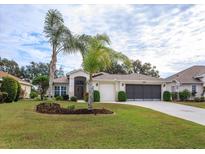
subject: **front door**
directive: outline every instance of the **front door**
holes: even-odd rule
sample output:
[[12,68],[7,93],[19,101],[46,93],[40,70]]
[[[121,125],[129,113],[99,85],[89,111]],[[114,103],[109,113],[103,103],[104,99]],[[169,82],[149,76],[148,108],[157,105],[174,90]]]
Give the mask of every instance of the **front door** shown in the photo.
[[75,77],[74,82],[75,86],[74,84],[74,94],[77,98],[78,99],[83,99],[84,95],[84,94],[86,91],[86,79],[87,78],[83,77],[78,76],[80,77]]
[[84,88],[85,87],[81,86],[76,85],[75,90],[75,96],[79,99],[83,99],[84,92]]

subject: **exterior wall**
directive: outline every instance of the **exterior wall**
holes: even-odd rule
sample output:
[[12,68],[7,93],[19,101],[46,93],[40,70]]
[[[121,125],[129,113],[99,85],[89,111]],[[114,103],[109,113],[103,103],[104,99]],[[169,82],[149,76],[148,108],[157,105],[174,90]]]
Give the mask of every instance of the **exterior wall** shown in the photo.
[[54,96],[55,92],[55,86],[66,86],[66,94],[69,94],[69,83],[54,83],[53,86],[52,92],[52,96]]
[[[86,73],[82,71],[77,71],[77,72],[70,74],[69,79],[69,96],[74,96],[74,78],[77,77],[81,76],[86,78],[86,81],[88,81],[89,77],[90,76]],[[88,87],[86,83],[86,91],[88,91]]]
[[[114,91],[115,95],[115,101],[117,101],[117,95],[119,91],[126,91],[126,84],[142,84],[146,85],[144,84],[151,85],[161,85],[161,100],[162,98],[164,89],[165,91],[164,83],[158,82],[141,81],[95,81],[93,82],[94,88],[94,90],[99,90],[100,92],[100,85],[103,84],[114,84],[115,86],[115,93]],[[109,89],[107,89],[108,94],[109,93]]]
[[22,96],[20,97],[26,98],[30,98],[31,88],[31,86],[23,84],[21,84],[21,88],[24,92],[24,96]]
[[[178,90],[175,92],[179,92],[182,91],[186,89],[190,91],[191,93],[192,91],[192,85],[196,85],[196,92],[197,92],[195,96],[196,97],[201,97],[201,95],[203,91],[203,84],[193,84],[189,83],[191,84],[179,84],[181,85],[177,87],[179,88],[175,90]],[[167,83],[166,86],[166,90],[172,92],[172,88],[170,87],[175,86],[176,86],[176,82],[171,82],[173,83]]]
[[[196,97],[201,97],[203,91],[203,87],[202,84],[195,84],[196,86],[196,92],[197,92],[195,96]],[[183,84],[179,87],[179,91],[183,91],[185,89],[190,90],[188,91],[192,92],[192,85],[194,84]]]

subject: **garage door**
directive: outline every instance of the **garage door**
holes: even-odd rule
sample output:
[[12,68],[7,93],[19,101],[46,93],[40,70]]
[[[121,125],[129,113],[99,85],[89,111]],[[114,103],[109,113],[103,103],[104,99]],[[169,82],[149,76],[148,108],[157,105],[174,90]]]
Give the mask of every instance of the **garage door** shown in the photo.
[[127,84],[126,87],[126,92],[128,99],[133,100],[160,100],[161,98],[161,85],[141,85]]
[[115,88],[114,84],[100,84],[99,91],[100,89],[100,96],[101,102],[104,101],[115,101]]

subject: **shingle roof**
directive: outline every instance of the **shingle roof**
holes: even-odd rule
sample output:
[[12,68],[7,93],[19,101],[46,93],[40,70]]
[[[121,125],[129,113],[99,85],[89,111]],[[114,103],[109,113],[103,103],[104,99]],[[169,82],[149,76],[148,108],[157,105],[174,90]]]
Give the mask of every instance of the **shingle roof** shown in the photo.
[[193,66],[189,68],[182,71],[171,76],[167,78],[166,77],[166,81],[171,81],[176,80],[180,82],[181,83],[203,83],[198,79],[195,77],[201,75],[205,73],[205,66]]
[[17,77],[7,73],[7,72],[0,71],[0,78],[5,77],[10,77],[18,81],[19,81],[19,83],[27,85],[30,85],[31,87],[32,84]]
[[122,80],[120,81],[127,80],[143,80],[158,81],[163,81],[163,79],[161,78],[152,77],[147,75],[137,74],[138,73],[133,73],[131,74],[122,75],[118,74],[105,74],[97,76],[92,79],[97,80]]
[[65,76],[66,77],[56,78],[54,79],[53,83],[69,83],[69,81],[67,77]]

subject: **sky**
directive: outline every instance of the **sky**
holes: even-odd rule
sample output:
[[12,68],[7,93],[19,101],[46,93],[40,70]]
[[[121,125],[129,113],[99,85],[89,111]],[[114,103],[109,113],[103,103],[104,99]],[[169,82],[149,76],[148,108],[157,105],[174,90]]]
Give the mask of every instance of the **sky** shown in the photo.
[[[65,24],[74,34],[87,34],[92,35],[105,33],[111,38],[111,47],[115,50],[123,53],[133,60],[140,59],[143,63],[148,62],[157,67],[161,77],[166,77],[194,65],[205,65],[205,5],[146,5],[73,5],[0,5],[0,57],[5,58],[12,59],[18,62],[20,66],[27,65],[32,61],[39,62],[49,62],[51,58],[51,48],[43,32],[44,22],[46,12],[50,9],[57,9],[62,13]],[[80,68],[81,67],[82,59],[80,54],[69,54],[61,53],[58,57],[57,67],[62,66],[65,72]]]

